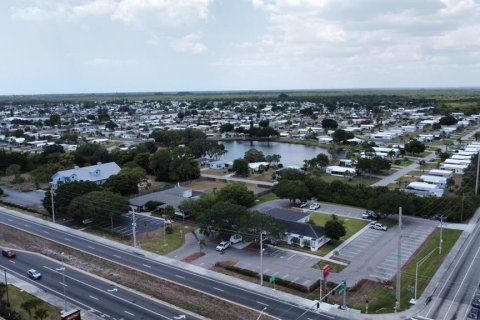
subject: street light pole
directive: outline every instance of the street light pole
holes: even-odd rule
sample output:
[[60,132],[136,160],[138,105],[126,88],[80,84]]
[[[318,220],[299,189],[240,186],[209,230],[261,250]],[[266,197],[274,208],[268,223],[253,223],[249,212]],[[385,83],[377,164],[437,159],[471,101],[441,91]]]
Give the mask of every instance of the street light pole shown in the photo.
[[65,271],[64,256],[64,252],[61,253],[62,261],[62,267],[59,269],[56,270],[62,270],[62,280],[63,286],[64,304],[64,312],[67,312],[66,294],[66,290],[65,275]]
[[439,255],[443,254],[442,253],[443,236],[443,214],[440,218],[440,231],[439,248]]
[[434,248],[433,250],[424,257],[417,262],[416,265],[415,281],[414,296],[414,300],[416,303],[417,298],[417,294],[418,276],[418,270],[421,265],[434,253],[437,248]]
[[479,194],[478,193],[479,176],[480,164],[480,149],[477,154],[477,163],[476,174],[475,191],[475,195]]
[[54,200],[54,191],[52,185],[50,190],[51,196],[51,204],[52,218],[52,222],[55,223],[55,217]]
[[135,248],[137,247],[136,234],[136,220],[135,211],[133,210],[131,210],[132,218],[132,225],[133,243],[133,247]]
[[263,231],[261,231],[260,234],[260,285],[263,286]]
[[402,223],[402,207],[399,207],[399,221],[398,242],[398,247],[397,268],[397,275],[396,292],[396,296],[395,311],[398,312],[400,308],[401,288],[401,245]]
[[6,269],[4,269],[5,281],[6,290],[7,300],[7,306],[10,307],[9,296],[8,286],[7,275]]

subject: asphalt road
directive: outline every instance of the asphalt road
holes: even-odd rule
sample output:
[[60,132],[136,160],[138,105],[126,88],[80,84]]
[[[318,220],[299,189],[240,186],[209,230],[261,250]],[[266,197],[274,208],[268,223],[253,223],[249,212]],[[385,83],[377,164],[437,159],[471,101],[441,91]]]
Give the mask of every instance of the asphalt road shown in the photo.
[[477,222],[477,225],[466,241],[463,250],[459,251],[454,262],[442,280],[434,295],[431,303],[425,314],[428,318],[443,320],[465,319],[470,306],[471,301],[480,281],[480,227]]
[[[49,293],[62,299],[65,287],[66,306],[68,311],[75,306],[91,311],[101,317],[114,320],[119,319],[173,319],[184,314],[186,319],[199,319],[191,315],[186,315],[182,312],[143,297],[130,291],[115,287],[111,284],[100,279],[75,270],[66,266],[64,276],[62,264],[38,255],[26,252],[17,252],[17,257],[11,260],[0,256],[0,266],[10,274],[29,282]],[[31,280],[26,275],[26,271],[33,268],[42,273],[42,278],[38,280]]]
[[314,312],[280,299],[264,295],[258,292],[218,280],[212,277],[203,275],[166,263],[150,259],[142,255],[123,250],[80,236],[42,224],[19,215],[12,214],[0,208],[0,223],[13,226],[72,247],[97,255],[118,263],[173,281],[210,294],[260,311],[266,308],[264,312],[280,319],[341,319],[340,317],[327,314]]

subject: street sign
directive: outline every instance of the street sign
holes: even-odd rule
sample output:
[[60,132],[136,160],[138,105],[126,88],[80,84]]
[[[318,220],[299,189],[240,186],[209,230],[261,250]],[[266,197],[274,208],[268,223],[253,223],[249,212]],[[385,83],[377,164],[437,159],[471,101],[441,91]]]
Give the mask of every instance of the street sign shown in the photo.
[[325,279],[328,277],[330,270],[331,272],[331,267],[329,265],[325,265],[322,268],[324,280]]
[[345,290],[343,286],[338,289],[338,293],[339,295],[343,294]]
[[275,276],[271,276],[269,280],[270,283],[274,283],[276,279],[276,277]]

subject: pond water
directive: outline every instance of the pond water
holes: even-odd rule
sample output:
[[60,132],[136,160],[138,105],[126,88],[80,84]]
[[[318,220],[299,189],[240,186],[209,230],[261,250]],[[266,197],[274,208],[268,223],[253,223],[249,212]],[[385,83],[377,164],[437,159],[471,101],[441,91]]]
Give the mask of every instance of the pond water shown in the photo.
[[232,161],[239,158],[243,158],[245,152],[252,148],[262,151],[266,155],[277,154],[281,155],[281,162],[285,167],[294,165],[303,166],[304,162],[303,161],[307,159],[311,159],[315,157],[320,153],[329,155],[328,151],[324,148],[313,146],[308,146],[297,144],[293,144],[278,142],[254,141],[233,141],[229,142],[221,142],[229,152],[223,156],[221,160],[228,161]]

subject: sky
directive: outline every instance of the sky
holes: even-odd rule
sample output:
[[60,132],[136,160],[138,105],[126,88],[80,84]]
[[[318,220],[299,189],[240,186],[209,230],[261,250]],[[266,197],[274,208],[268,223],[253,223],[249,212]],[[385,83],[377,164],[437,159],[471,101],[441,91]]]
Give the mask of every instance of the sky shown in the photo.
[[138,92],[305,89],[471,87],[480,86],[480,0],[0,0],[0,95],[26,94],[112,92]]

